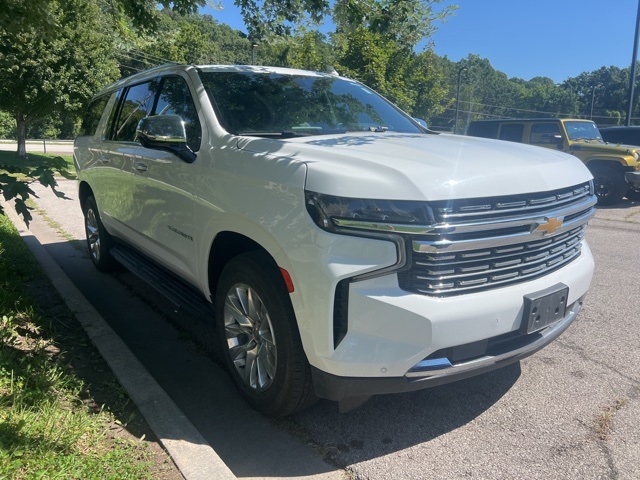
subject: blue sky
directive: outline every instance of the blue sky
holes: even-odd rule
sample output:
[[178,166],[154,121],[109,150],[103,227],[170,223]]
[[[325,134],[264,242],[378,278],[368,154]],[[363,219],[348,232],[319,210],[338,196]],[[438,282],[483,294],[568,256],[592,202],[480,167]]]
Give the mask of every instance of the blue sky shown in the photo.
[[[460,6],[455,14],[442,24],[432,38],[435,52],[456,62],[470,54],[477,54],[489,60],[493,67],[505,73],[510,77],[519,77],[528,80],[536,76],[548,76],[558,83],[587,71],[595,70],[603,66],[615,66],[626,68],[631,64],[638,0],[500,0],[459,0],[445,2]],[[239,30],[246,31],[238,10],[231,0],[222,0],[223,11],[205,10],[221,23],[226,23]]]

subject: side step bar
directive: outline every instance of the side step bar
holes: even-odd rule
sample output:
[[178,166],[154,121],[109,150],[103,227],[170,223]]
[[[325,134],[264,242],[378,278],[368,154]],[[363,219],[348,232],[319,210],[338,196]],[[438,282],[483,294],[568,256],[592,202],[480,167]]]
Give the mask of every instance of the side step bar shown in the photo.
[[182,309],[206,321],[213,321],[213,308],[202,295],[147,259],[142,255],[123,245],[116,245],[110,251],[111,255],[121,264],[135,275],[147,283],[174,304],[177,309]]

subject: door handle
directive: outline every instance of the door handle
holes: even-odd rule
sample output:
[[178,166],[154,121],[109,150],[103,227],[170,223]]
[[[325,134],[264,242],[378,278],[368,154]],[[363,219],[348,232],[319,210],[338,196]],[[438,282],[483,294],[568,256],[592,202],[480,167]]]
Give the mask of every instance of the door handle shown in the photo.
[[135,162],[134,165],[133,165],[136,170],[140,172],[144,172],[148,170],[148,168],[146,164],[139,162]]

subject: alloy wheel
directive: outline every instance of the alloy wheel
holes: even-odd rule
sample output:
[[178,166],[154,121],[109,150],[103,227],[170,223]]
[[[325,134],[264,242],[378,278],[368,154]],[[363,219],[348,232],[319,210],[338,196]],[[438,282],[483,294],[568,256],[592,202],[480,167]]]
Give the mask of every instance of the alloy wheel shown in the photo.
[[263,391],[269,388],[275,379],[277,360],[275,339],[271,320],[268,312],[262,300],[254,289],[247,285],[239,283],[233,286],[227,293],[223,312],[225,335],[230,356],[232,362],[245,385],[257,391]]
[[86,213],[86,219],[85,223],[87,240],[90,252],[95,262],[100,262],[100,254],[101,242],[98,223],[96,215],[93,209],[89,208]]

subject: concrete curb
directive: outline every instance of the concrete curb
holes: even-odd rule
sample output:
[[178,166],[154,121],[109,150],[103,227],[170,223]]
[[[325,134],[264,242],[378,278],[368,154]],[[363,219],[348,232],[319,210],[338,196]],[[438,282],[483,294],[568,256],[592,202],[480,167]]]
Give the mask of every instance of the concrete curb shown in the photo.
[[186,480],[233,480],[235,476],[207,442],[112,329],[75,286],[49,254],[35,235],[31,233],[9,204],[2,202],[5,213],[17,228],[21,236],[65,302],[73,313],[132,400],[138,408]]

